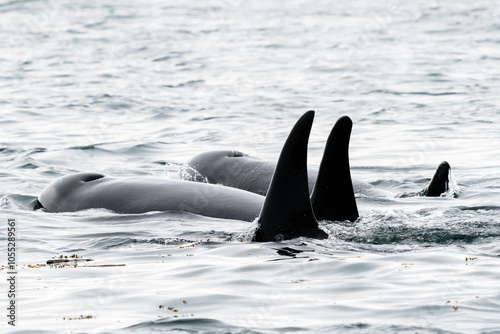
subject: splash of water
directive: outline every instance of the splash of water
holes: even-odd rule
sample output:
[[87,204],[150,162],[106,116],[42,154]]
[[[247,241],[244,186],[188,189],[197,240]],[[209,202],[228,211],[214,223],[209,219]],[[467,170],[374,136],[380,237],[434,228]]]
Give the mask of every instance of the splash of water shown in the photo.
[[458,185],[456,178],[453,173],[451,168],[449,171],[448,180],[448,190],[440,195],[440,197],[453,198],[457,198],[460,191],[460,187]]

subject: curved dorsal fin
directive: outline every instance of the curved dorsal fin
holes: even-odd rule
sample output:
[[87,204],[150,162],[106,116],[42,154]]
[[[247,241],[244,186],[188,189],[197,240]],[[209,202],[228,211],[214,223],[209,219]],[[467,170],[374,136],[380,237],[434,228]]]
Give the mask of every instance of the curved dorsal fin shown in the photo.
[[254,238],[255,241],[272,241],[282,239],[290,239],[302,236],[322,239],[328,236],[324,231],[320,230],[312,209],[309,195],[307,171],[307,148],[309,136],[315,112],[311,110],[305,113],[297,122],[291,131],[283,147],[264,202],[258,221],[259,225]]
[[421,196],[425,196],[438,197],[443,193],[449,190],[449,175],[451,168],[447,161],[443,161],[438,167],[432,179],[428,185],[419,193]]
[[346,115],[338,119],[331,132],[327,141],[323,157],[319,169],[317,178],[311,198],[312,205],[315,215],[318,220],[342,221],[344,220],[355,221],[359,216],[354,194],[350,170],[348,150],[353,121]]

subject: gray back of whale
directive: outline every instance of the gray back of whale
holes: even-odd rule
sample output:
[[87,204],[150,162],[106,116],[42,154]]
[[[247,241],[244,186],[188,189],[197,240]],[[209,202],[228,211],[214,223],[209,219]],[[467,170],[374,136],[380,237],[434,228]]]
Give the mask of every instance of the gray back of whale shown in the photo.
[[[348,149],[353,122],[348,116],[342,116],[337,121],[331,131],[326,143],[324,152],[318,172],[309,175],[306,164],[301,164],[303,168],[293,173],[286,173],[292,169],[296,162],[303,162],[307,160],[307,144],[305,149],[297,149],[300,145],[304,147],[304,140],[290,145],[293,149],[288,149],[290,157],[284,160],[288,164],[286,168],[280,167],[285,151],[285,146],[276,165],[256,159],[235,151],[222,151],[210,152],[199,155],[190,161],[183,176],[190,180],[222,184],[268,196],[272,193],[275,175],[287,175],[287,178],[280,178],[281,187],[293,189],[291,185],[297,177],[297,173],[301,173],[299,184],[304,184],[306,188],[294,189],[295,192],[305,193],[310,199],[315,218],[321,220],[347,220],[354,221],[359,217],[350,172]],[[292,143],[295,136],[289,136],[287,142]],[[298,152],[304,153],[299,158]],[[271,173],[275,168],[275,174]]]
[[[181,173],[181,179],[190,181],[205,182],[232,187],[248,191],[265,196],[269,187],[276,164],[249,155],[239,151],[227,150],[218,150],[205,152],[197,155],[187,162]],[[448,175],[451,168],[445,160],[438,167],[432,179],[426,187],[418,192],[412,192],[399,194],[395,194],[381,189],[377,189],[368,183],[352,180],[353,193],[376,197],[409,197],[422,196],[433,197],[438,196],[448,190],[449,177]],[[308,176],[309,192],[312,194],[317,178],[319,172],[315,169],[308,169]]]
[[[274,171],[276,167],[276,163],[270,162],[251,156],[239,151],[229,150],[208,151],[197,155],[187,162],[181,172],[181,178],[186,180],[223,185],[244,190],[265,196],[269,188]],[[317,176],[317,171],[308,169],[308,182],[309,192],[312,193]]]
[[71,212],[95,208],[104,208],[119,213],[134,214],[152,211],[177,211],[188,212],[209,217],[252,221],[258,217],[264,201],[263,196],[233,188],[225,187],[217,185],[148,177],[114,178],[95,173],[79,173],[62,177],[53,182],[43,190],[38,199],[42,206],[49,212]]
[[104,208],[120,213],[142,213],[152,211],[173,211],[188,212],[210,217],[251,221],[258,217],[258,227],[254,237],[254,241],[269,241],[294,238],[302,236],[325,239],[328,235],[318,227],[318,223],[312,210],[307,183],[307,145],[315,111],[308,111],[297,121],[284,144],[266,197],[234,188],[204,183],[139,177],[133,178],[117,179],[94,173],[81,173],[62,177],[54,181],[44,189],[38,199],[34,209],[43,208],[50,212],[69,212],[95,208]]

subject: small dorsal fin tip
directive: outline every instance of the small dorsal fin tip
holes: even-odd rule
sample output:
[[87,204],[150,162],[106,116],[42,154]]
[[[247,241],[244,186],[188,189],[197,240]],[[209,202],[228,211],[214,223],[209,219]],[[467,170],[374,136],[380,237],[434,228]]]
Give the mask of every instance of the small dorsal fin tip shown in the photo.
[[430,183],[419,193],[424,196],[436,197],[449,190],[449,176],[451,168],[450,164],[446,161],[442,161],[436,170]]

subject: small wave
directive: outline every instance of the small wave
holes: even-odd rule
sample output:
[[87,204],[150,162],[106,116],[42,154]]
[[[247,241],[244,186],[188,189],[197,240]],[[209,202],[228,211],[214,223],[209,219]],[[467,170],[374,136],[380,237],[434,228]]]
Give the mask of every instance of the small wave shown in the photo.
[[364,94],[381,94],[402,95],[413,95],[434,96],[438,96],[457,95],[463,94],[465,93],[453,92],[443,92],[439,93],[423,92],[403,92],[387,90],[383,89],[385,90],[374,90]]
[[151,61],[155,62],[161,62],[170,60],[173,57],[171,56],[166,56],[162,57],[156,58]]
[[304,328],[293,327],[266,329],[259,330],[257,329],[251,329],[243,327],[234,326],[215,319],[201,318],[197,318],[192,315],[183,315],[186,317],[180,319],[181,315],[177,318],[165,318],[154,321],[147,321],[122,329],[127,332],[138,333],[147,333],[158,330],[163,331],[167,330],[188,332],[193,334],[198,333],[244,333],[248,334],[269,333],[284,333],[303,332],[308,330]]
[[115,110],[129,109],[132,109],[133,105],[134,104],[124,103],[117,102],[115,103],[109,103],[105,105],[110,109]]
[[12,209],[31,210],[37,197],[28,195],[18,194],[8,194],[0,197],[0,209]]
[[427,327],[424,328],[416,326],[394,325],[377,325],[361,322],[355,322],[325,327],[309,328],[294,327],[252,328],[233,326],[215,319],[201,318],[164,318],[154,321],[147,321],[122,329],[125,331],[135,333],[148,333],[151,331],[165,331],[167,330],[192,333],[192,334],[201,333],[243,333],[247,334],[280,333],[334,333],[338,332],[347,333],[371,333],[375,332],[394,333],[447,333],[444,331]]
[[149,244],[156,245],[173,246],[180,245],[191,244],[196,241],[179,238],[154,238],[142,239],[122,237],[115,238],[101,238],[95,242],[93,246],[102,249],[122,248],[137,244]]
[[23,169],[37,169],[39,166],[35,164],[31,163],[27,163],[23,165],[18,167],[18,168]]
[[94,150],[98,147],[94,144],[90,144],[92,145],[77,146],[71,147],[68,149],[77,150]]
[[357,333],[361,334],[368,333],[384,333],[391,334],[389,333],[406,334],[420,333],[439,334],[448,334],[452,332],[445,331],[438,328],[413,326],[409,325],[375,325],[359,322],[357,323],[342,325],[338,325],[317,330],[317,333]]
[[117,248],[123,248],[133,244],[137,244],[137,239],[133,238],[125,237],[99,237],[101,238],[94,239],[84,243],[84,249],[98,249],[107,250]]
[[129,235],[136,235],[132,233],[105,233],[101,235],[97,234],[83,235],[77,237],[91,239],[84,243],[83,248],[87,249],[91,248],[96,249],[106,250],[118,248],[125,248],[134,245],[145,244],[169,246],[177,246],[198,244],[200,241],[191,240],[182,238],[160,238],[162,237],[145,238],[141,239],[136,237],[126,236]]
[[483,211],[500,211],[500,206],[486,205],[482,206],[460,206],[456,208],[463,211],[474,211],[478,212]]
[[447,245],[481,244],[487,243],[493,239],[500,237],[500,221],[494,217],[487,218],[480,214],[469,216],[465,221],[463,215],[459,215],[453,209],[446,212],[439,212],[424,210],[409,214],[395,209],[383,214],[379,213],[367,214],[354,223],[346,224],[329,224],[324,226],[328,231],[331,237],[355,247],[390,245],[407,246],[409,249]]
[[205,83],[205,81],[203,80],[191,80],[189,81],[176,84],[163,85],[163,87],[170,88],[176,88],[191,87]]
[[137,243],[153,244],[164,245],[175,245],[173,246],[180,245],[191,244],[196,241],[179,238],[150,238],[152,239],[137,240]]
[[13,149],[8,147],[0,147],[0,153],[6,154],[6,155],[15,153],[21,151],[17,149]]

